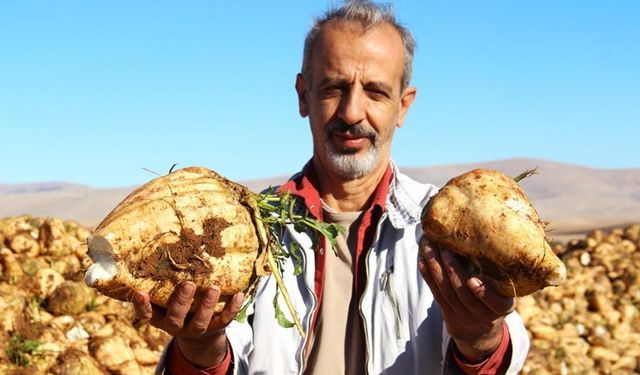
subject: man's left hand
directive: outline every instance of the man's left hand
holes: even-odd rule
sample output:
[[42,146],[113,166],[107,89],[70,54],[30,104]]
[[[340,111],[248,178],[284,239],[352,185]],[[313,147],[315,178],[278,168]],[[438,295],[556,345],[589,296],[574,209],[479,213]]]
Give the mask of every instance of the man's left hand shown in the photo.
[[424,235],[420,241],[420,258],[418,264],[418,268],[431,290],[442,311],[447,330],[458,348],[467,361],[474,363],[480,362],[490,356],[498,347],[502,338],[502,324],[504,317],[515,309],[515,298],[508,298],[497,294],[493,288],[476,277],[468,277],[451,252],[444,249],[437,249],[430,247]]

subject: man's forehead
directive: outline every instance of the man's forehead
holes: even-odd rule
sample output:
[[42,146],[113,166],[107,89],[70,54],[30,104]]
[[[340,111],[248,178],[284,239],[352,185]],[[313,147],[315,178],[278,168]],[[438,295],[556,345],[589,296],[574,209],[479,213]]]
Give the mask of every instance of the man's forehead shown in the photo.
[[[366,29],[360,22],[350,21],[331,21],[323,26],[322,33],[315,46],[312,55],[312,74],[322,81],[333,81],[353,78],[350,63],[356,64],[361,71],[366,71],[372,80],[381,82],[390,75],[402,75],[404,64],[404,47],[398,31],[391,25],[387,23],[381,23]],[[342,71],[346,67],[347,71]]]

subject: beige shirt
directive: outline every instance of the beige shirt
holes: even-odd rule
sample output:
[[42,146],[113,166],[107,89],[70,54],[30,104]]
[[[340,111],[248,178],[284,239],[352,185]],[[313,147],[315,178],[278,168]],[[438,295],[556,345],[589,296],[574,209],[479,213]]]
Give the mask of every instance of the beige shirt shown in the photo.
[[325,260],[323,296],[311,344],[305,374],[365,374],[363,339],[364,337],[358,315],[358,302],[353,294],[354,278],[353,258],[357,240],[357,230],[360,220],[361,212],[335,212],[323,203],[323,215],[326,222],[338,224],[346,228],[346,232],[339,235],[337,239],[337,255],[330,249],[326,250]]

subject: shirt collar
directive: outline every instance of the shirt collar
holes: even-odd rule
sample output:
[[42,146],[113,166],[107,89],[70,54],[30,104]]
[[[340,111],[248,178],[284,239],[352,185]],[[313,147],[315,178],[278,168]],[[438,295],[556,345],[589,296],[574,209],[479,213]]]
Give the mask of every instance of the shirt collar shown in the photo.
[[[322,206],[319,194],[317,175],[311,159],[304,167],[302,171],[294,176],[286,183],[279,188],[278,192],[288,191],[292,194],[301,198],[310,214],[317,218],[322,218]],[[372,204],[364,210],[366,211],[379,207],[383,212],[389,202],[388,198],[390,185],[392,180],[393,171],[392,162],[387,167],[383,176],[374,193]]]

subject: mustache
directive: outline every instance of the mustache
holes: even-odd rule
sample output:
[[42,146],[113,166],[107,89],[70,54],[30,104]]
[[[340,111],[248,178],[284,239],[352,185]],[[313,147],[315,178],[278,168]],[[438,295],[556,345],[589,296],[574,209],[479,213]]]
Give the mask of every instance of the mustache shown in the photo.
[[367,137],[374,145],[377,139],[377,133],[371,128],[365,125],[361,124],[350,125],[338,120],[330,123],[327,128],[327,134],[328,138],[331,138],[332,134],[337,132],[347,134],[351,136],[358,137]]

